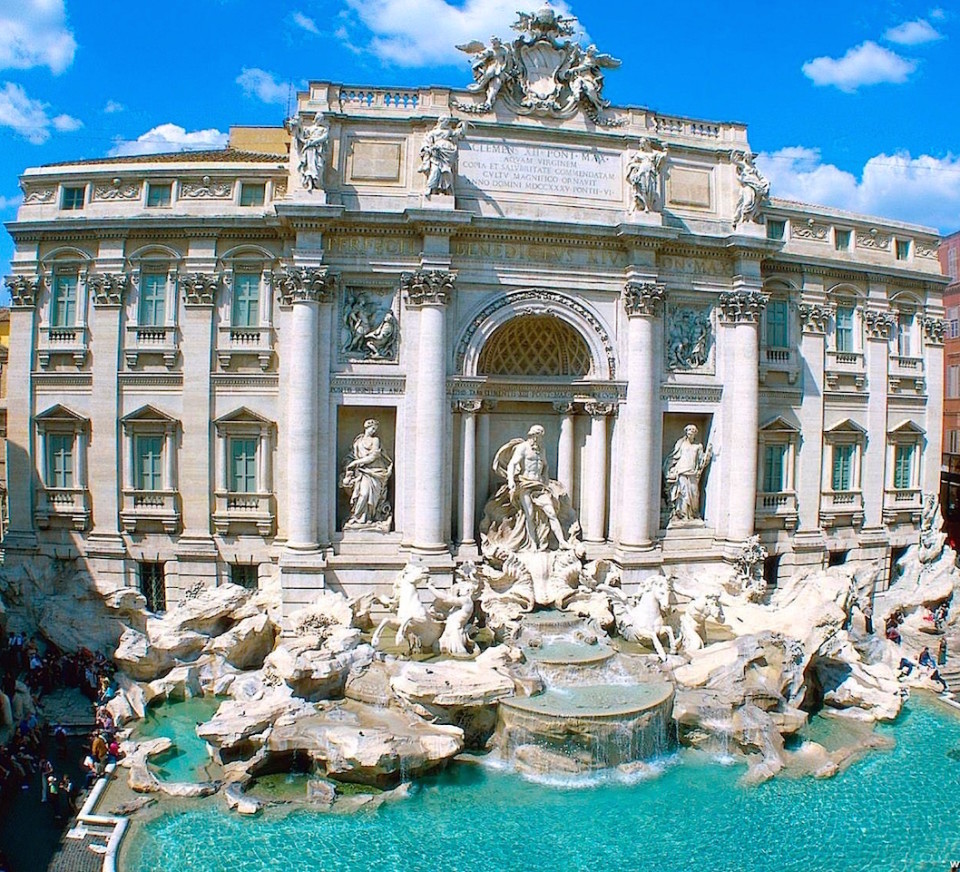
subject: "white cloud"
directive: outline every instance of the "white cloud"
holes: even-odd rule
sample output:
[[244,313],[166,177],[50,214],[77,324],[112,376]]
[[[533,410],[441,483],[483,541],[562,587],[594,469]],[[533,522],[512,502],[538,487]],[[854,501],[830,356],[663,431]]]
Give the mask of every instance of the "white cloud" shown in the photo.
[[852,93],[860,86],[884,83],[903,83],[916,68],[918,64],[870,41],[848,50],[842,58],[819,57],[807,62],[802,67],[803,73],[817,85],[832,85],[845,92]]
[[938,227],[945,232],[960,229],[960,156],[947,155],[941,159],[924,154],[914,158],[908,153],[880,154],[870,158],[864,166],[859,179],[853,174],[823,161],[819,150],[801,147],[791,147],[757,156],[758,167],[772,181],[772,196],[831,206],[851,211]]
[[116,100],[109,99],[103,108],[103,112],[107,114],[112,114],[121,112],[125,110],[125,106]]
[[1,0],[0,5],[0,69],[8,68],[27,69],[45,65],[55,74],[61,73],[72,63],[77,46],[74,37],[67,24],[64,0]]
[[911,46],[939,40],[943,37],[929,22],[923,19],[908,21],[887,30],[884,34],[884,39],[894,43]]
[[48,113],[49,105],[39,100],[30,98],[21,85],[6,81],[0,90],[0,127],[9,127],[33,144],[42,144],[50,138],[51,128],[63,132],[74,131],[83,125],[80,121],[64,114],[51,118]]
[[[441,0],[419,0],[415,3],[405,0],[346,0],[360,25],[372,35],[364,49],[383,61],[401,66],[412,67],[465,62],[466,58],[455,46],[475,39],[486,40],[493,33],[504,37],[511,34],[510,26],[516,19],[517,0],[466,0],[460,6]],[[558,0],[553,7],[562,15],[571,15],[569,4]]]
[[318,27],[313,19],[298,11],[293,13],[292,17],[293,23],[304,30],[316,35],[320,34]]
[[945,20],[947,16],[944,9],[938,7],[933,9],[929,13],[929,17],[935,20]]
[[19,194],[9,197],[4,195],[0,195],[0,212],[5,211],[11,211],[19,208],[23,201],[23,194]]
[[182,127],[169,122],[155,127],[133,140],[117,139],[109,154],[113,156],[141,155],[195,150],[220,149],[226,146],[229,135],[216,129],[207,129],[189,132]]
[[272,74],[259,68],[244,68],[235,81],[240,85],[247,96],[256,97],[266,103],[274,103],[285,105],[289,98],[291,84],[284,82],[278,82]]

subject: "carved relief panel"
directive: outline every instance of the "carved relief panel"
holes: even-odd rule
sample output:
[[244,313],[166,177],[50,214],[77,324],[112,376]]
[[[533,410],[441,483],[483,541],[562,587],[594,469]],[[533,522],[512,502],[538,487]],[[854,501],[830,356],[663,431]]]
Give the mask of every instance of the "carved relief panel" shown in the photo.
[[338,346],[341,360],[361,362],[397,362],[400,336],[396,292],[392,289],[346,287],[341,299]]
[[714,365],[714,342],[715,336],[713,311],[712,307],[680,299],[670,300],[665,321],[665,338],[664,345],[667,369],[672,371],[689,372],[712,372]]

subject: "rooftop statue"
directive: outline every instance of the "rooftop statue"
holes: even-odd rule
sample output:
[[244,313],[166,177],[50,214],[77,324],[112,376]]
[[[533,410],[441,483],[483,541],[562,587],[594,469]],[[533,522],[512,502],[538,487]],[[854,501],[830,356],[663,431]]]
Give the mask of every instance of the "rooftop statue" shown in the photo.
[[602,69],[619,67],[620,61],[590,45],[585,50],[573,40],[575,18],[558,15],[548,4],[533,13],[518,13],[518,19],[511,27],[520,34],[509,45],[492,36],[490,46],[476,40],[456,47],[474,57],[472,68],[475,81],[467,90],[484,94],[483,102],[466,104],[453,101],[461,111],[480,115],[490,111],[499,98],[517,113],[562,118],[572,117],[581,109],[590,120],[601,126],[620,126],[620,122],[605,117],[604,112],[610,103],[602,97],[603,79]]
[[444,115],[437,122],[434,128],[427,133],[420,151],[421,165],[417,171],[426,175],[425,190],[428,197],[437,194],[446,194],[453,195],[459,144],[466,131],[466,124],[452,116]]
[[662,144],[656,139],[646,137],[640,142],[638,150],[632,153],[626,168],[626,178],[633,190],[633,200],[631,204],[631,211],[653,212],[657,210],[658,204],[660,170],[667,153]]
[[323,188],[323,178],[329,134],[329,129],[318,120],[305,126],[298,115],[286,121],[286,127],[291,134],[296,145],[297,165],[302,187],[311,192]]
[[761,209],[765,205],[770,192],[770,182],[759,171],[754,162],[755,156],[742,151],[733,151],[730,156],[736,168],[737,178],[740,185],[740,193],[733,220],[734,229],[740,224],[749,221],[759,222]]

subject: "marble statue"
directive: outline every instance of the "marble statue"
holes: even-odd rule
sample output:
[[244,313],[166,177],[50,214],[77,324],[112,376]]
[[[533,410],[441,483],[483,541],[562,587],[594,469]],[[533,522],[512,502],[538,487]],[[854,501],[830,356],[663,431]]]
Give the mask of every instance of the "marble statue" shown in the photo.
[[745,540],[735,558],[736,576],[734,580],[735,592],[750,602],[760,602],[768,590],[763,575],[763,568],[764,562],[768,555],[767,549],[762,545],[759,535],[754,535]]
[[390,613],[382,619],[371,640],[371,646],[377,647],[384,631],[388,628],[396,628],[395,644],[399,647],[406,642],[411,653],[418,653],[425,648],[431,651],[438,642],[446,625],[429,614],[425,605],[420,601],[418,586],[426,586],[429,580],[429,572],[420,564],[408,563],[395,579],[391,597],[378,597],[377,601],[387,609]]
[[609,55],[599,53],[596,46],[591,44],[583,51],[577,49],[574,62],[566,73],[571,93],[571,101],[576,105],[583,105],[586,114],[592,119],[601,119],[603,110],[611,104],[602,97],[603,77],[601,68],[614,68],[620,66],[620,61]]
[[721,602],[718,594],[706,594],[695,599],[688,604],[680,619],[680,632],[683,650],[689,652],[701,650],[705,646],[706,640],[705,623],[708,619],[721,624],[724,618]]
[[499,547],[508,552],[533,551],[547,551],[576,548],[574,538],[579,529],[568,495],[560,482],[550,479],[543,445],[544,427],[535,424],[529,430],[526,439],[513,439],[499,449],[494,459],[493,470],[507,481],[487,504],[481,530],[486,545]]
[[647,137],[641,141],[639,149],[632,153],[626,168],[626,179],[634,191],[630,211],[652,212],[656,210],[659,193],[659,180],[661,166],[666,156],[666,150],[658,140]]
[[380,308],[369,295],[361,291],[347,290],[342,313],[342,328],[341,349],[346,358],[377,361],[396,361],[399,341],[399,324],[388,299],[385,308]]
[[298,161],[297,165],[302,187],[308,191],[322,190],[327,147],[329,136],[329,129],[318,120],[304,126],[298,116],[288,120],[287,127],[295,142]]
[[489,48],[478,41],[456,46],[456,49],[476,55],[471,66],[475,82],[467,87],[467,91],[484,93],[486,99],[476,109],[486,111],[493,106],[504,84],[505,78],[513,63],[513,55],[497,36],[492,36]]
[[682,307],[671,310],[667,331],[666,352],[668,369],[683,370],[696,369],[707,365],[712,339],[712,330],[709,309]]
[[944,523],[938,496],[934,493],[924,494],[921,518],[921,524],[919,536],[918,559],[922,565],[934,562],[941,556],[947,537],[942,531]]
[[470,627],[475,613],[475,603],[480,592],[481,582],[474,564],[467,562],[458,568],[453,586],[448,590],[438,590],[428,580],[426,586],[435,596],[430,608],[434,616],[443,621],[444,629],[438,641],[439,653],[457,657],[465,657],[470,656],[475,647],[471,637]]
[[374,529],[388,531],[392,520],[392,510],[387,498],[387,487],[393,468],[393,462],[383,451],[378,432],[380,423],[373,418],[364,422],[364,431],[354,439],[352,450],[344,466],[340,485],[350,493],[350,515],[343,525],[345,529]]
[[435,127],[427,133],[420,151],[421,163],[418,171],[426,176],[425,187],[426,195],[443,194],[453,195],[459,144],[466,131],[466,124],[449,115],[444,115],[438,119]]
[[667,576],[657,575],[644,580],[640,594],[636,596],[627,596],[620,587],[604,584],[597,588],[609,595],[617,630],[621,637],[627,641],[642,644],[651,643],[660,661],[665,661],[667,654],[659,637],[664,636],[668,639],[670,654],[677,652],[677,640],[672,629],[663,618],[669,610],[672,588]]
[[770,183],[757,169],[754,162],[754,156],[742,151],[733,151],[731,157],[736,168],[737,178],[740,185],[740,192],[733,220],[733,228],[747,221],[758,221],[760,212],[770,192]]
[[678,439],[664,463],[664,474],[667,492],[670,522],[679,521],[702,520],[700,492],[701,478],[713,456],[712,448],[708,445],[706,449],[697,439],[698,429],[694,424],[688,424],[684,429],[684,435]]

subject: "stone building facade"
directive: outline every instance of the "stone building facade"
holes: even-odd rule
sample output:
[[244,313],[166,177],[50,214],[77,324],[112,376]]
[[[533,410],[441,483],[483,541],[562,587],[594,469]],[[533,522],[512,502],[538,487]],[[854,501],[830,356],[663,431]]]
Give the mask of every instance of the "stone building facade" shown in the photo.
[[[158,608],[200,582],[281,583],[288,608],[327,584],[355,593],[387,583],[409,559],[425,562],[442,583],[458,560],[477,557],[485,503],[501,482],[492,465],[498,447],[540,423],[550,472],[570,493],[588,558],[616,559],[627,582],[663,565],[707,568],[728,562],[754,532],[769,550],[768,576],[836,562],[881,559],[916,537],[923,492],[938,491],[943,384],[943,289],[934,230],[775,199],[753,165],[745,127],[606,106],[597,79],[546,77],[535,92],[489,63],[476,44],[476,83],[470,90],[357,88],[313,81],[286,129],[234,129],[224,151],[92,160],[28,169],[21,178],[25,201],[8,229],[14,237],[7,418],[10,520],[4,543],[7,562],[46,556],[77,561],[103,586],[140,585]],[[698,518],[670,519],[663,463],[691,423],[711,462],[698,472]],[[596,74],[604,60],[530,24],[511,49],[521,56],[548,39]],[[346,464],[376,443],[385,460],[373,491],[352,490]],[[357,501],[376,501],[376,512],[357,521]]]

